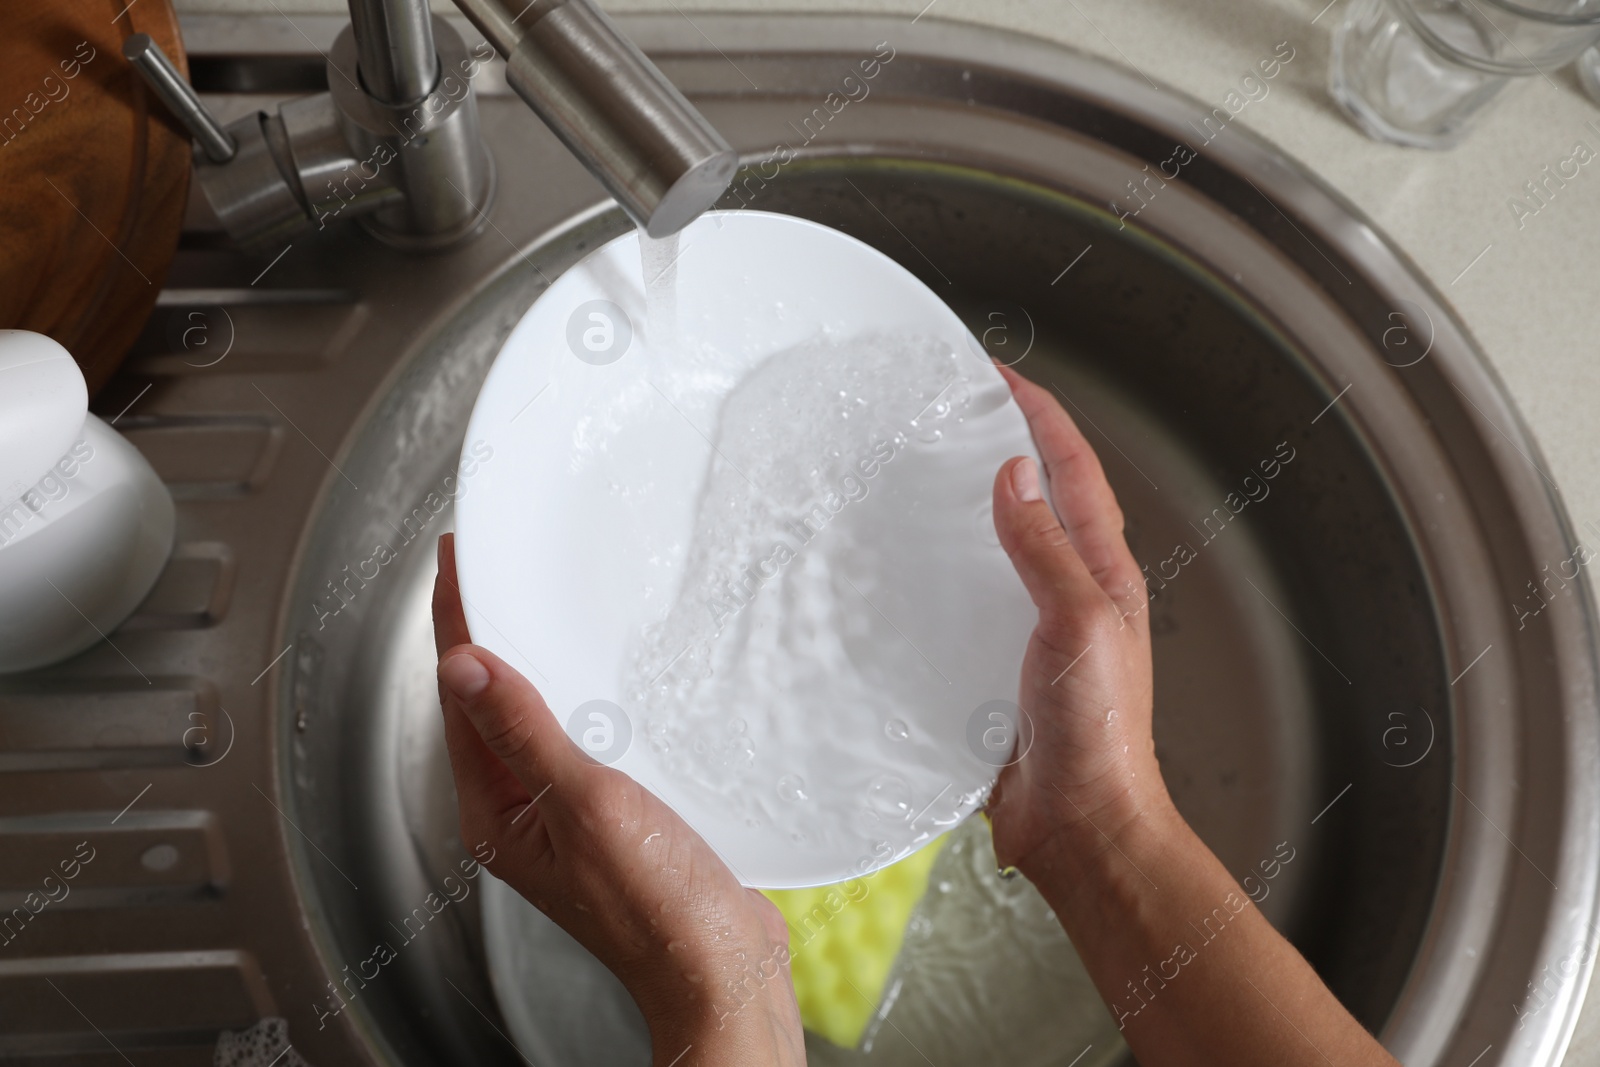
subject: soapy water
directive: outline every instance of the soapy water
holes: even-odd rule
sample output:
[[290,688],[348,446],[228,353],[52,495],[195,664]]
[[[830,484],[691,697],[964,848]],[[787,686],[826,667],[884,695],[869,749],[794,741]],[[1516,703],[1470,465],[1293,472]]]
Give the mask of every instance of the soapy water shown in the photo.
[[308,1063],[289,1042],[287,1021],[280,1017],[265,1017],[247,1029],[240,1031],[225,1030],[220,1033],[213,1055],[213,1067],[309,1067]]
[[[905,536],[924,536],[940,547],[930,582],[993,581],[996,546],[972,531],[994,475],[994,449],[967,452],[940,442],[997,420],[1006,398],[1003,382],[986,383],[983,402],[975,405],[972,357],[935,338],[866,336],[844,341],[824,337],[764,359],[723,400],[676,598],[660,622],[645,627],[625,663],[620,691],[642,719],[649,758],[660,777],[691,786],[707,808],[795,847],[876,856],[875,867],[950,828],[983,802],[989,773],[972,766],[954,768],[908,712],[949,681],[904,633],[916,620],[887,617],[876,583],[906,551]],[[967,486],[971,500],[953,544],[940,536],[938,516],[921,514],[919,486],[931,478]]]

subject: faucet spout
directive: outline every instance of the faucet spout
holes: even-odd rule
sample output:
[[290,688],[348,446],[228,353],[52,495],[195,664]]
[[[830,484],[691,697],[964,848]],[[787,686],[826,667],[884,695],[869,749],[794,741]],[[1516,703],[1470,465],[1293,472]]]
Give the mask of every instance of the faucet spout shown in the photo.
[[[470,83],[459,93],[441,87],[460,84],[442,73],[473,68],[459,35],[446,21],[430,15],[427,0],[349,0],[352,23],[340,34],[327,58],[329,90],[221,125],[148,38],[132,36],[124,52],[153,90],[184,121],[198,141],[195,175],[223,229],[243,248],[263,249],[340,218],[358,217],[368,232],[394,247],[419,251],[444,248],[474,236],[487,222],[496,184],[493,160],[480,139],[476,99]],[[676,233],[714,204],[733,178],[738,156],[707,120],[590,0],[455,0],[507,63],[507,81],[593,174],[647,235],[657,239]]]
[[657,239],[677,232],[710,207],[732,181],[738,156],[709,122],[591,0],[455,0],[457,5],[507,61],[507,82],[604,186],[645,233]]

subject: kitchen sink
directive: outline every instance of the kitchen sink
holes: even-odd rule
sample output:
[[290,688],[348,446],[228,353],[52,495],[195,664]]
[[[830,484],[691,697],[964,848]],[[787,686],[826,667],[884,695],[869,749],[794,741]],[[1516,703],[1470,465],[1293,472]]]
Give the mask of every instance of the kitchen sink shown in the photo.
[[[1533,441],[1466,331],[1436,291],[1359,213],[1281,154],[1199,104],[1094,59],[1029,39],[927,19],[701,15],[618,19],[745,157],[722,207],[791,213],[841,229],[893,256],[960,312],[988,351],[1056,390],[1096,447],[1127,514],[1131,547],[1151,580],[1158,754],[1178,806],[1351,1010],[1408,1066],[1559,1063],[1589,979],[1597,885],[1596,629],[1585,577],[1548,579],[1573,553],[1574,536]],[[151,598],[107,643],[62,666],[0,681],[0,891],[17,900],[84,839],[98,851],[68,896],[0,946],[0,1055],[21,1062],[208,1064],[216,1033],[278,1014],[311,1064],[521,1063],[490,989],[475,884],[466,879],[436,701],[429,609],[434,543],[472,479],[456,475],[468,412],[499,343],[553,277],[630,224],[491,69],[480,76],[482,126],[499,174],[499,198],[480,237],[447,253],[407,257],[344,225],[250,259],[228,248],[199,204],[141,346],[96,406],[148,455],[179,500],[178,550]],[[186,21],[198,86],[226,119],[316,81],[314,58],[341,20],[277,17]],[[1125,1059],[1111,1025],[1089,1063]],[[1260,864],[1292,850],[1266,892]],[[886,1030],[873,1057],[895,1063],[895,1038]]]

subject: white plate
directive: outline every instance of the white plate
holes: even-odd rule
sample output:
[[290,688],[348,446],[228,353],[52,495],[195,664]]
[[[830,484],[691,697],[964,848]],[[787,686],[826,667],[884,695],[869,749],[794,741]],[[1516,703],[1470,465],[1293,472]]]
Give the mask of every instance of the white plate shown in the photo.
[[747,885],[778,888],[828,884],[879,868],[952,828],[981,804],[1011,749],[1020,660],[1036,614],[994,535],[990,505],[993,476],[1005,458],[1035,450],[1005,384],[956,315],[913,275],[855,238],[795,218],[746,211],[705,215],[684,231],[676,258],[676,327],[659,306],[652,326],[635,232],[614,240],[562,275],[525,314],[492,366],[471,418],[464,448],[480,468],[458,503],[458,569],[473,638],[528,674],[578,743],[652,789],[699,831]]
[[652,1060],[648,1027],[626,988],[604,965],[516,891],[484,871],[478,880],[482,891],[482,922],[492,987],[516,1048],[535,1067],[648,1067]]

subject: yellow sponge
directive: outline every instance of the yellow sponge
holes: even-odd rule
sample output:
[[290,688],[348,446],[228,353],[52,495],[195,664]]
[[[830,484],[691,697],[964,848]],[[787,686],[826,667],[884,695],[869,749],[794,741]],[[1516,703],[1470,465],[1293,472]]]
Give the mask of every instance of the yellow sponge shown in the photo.
[[854,1048],[877,1011],[915,906],[926,893],[931,868],[946,839],[942,836],[904,860],[866,876],[830,886],[807,889],[766,891],[765,895],[778,906],[790,929],[791,972],[803,1024],[839,1047]]

